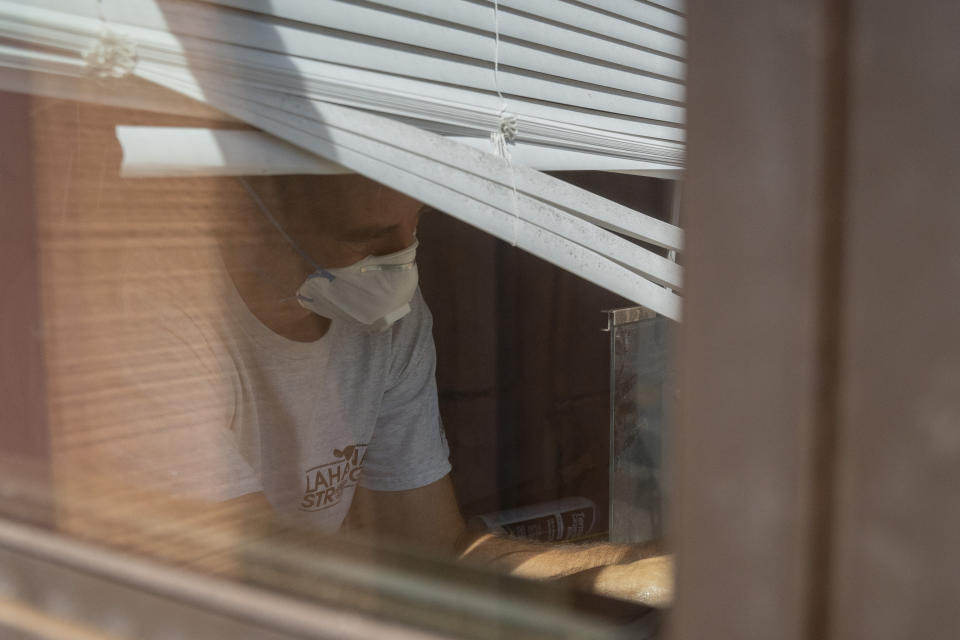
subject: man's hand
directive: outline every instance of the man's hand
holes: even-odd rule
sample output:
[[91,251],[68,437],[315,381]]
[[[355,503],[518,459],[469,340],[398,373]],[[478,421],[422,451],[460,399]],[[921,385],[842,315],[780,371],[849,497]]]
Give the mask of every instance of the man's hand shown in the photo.
[[660,608],[670,606],[672,599],[673,587],[674,564],[672,555],[659,555],[624,564],[610,565],[594,568],[560,579],[559,583],[564,583],[605,596],[642,603],[651,606]]

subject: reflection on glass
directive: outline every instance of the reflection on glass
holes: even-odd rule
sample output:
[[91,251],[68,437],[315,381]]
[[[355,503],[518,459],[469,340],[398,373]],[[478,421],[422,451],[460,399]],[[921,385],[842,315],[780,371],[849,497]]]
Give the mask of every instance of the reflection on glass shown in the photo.
[[[600,545],[596,547],[547,546],[465,530],[449,479],[448,448],[438,409],[431,314],[417,287],[414,263],[422,204],[359,176],[173,179],[120,179],[116,124],[181,124],[181,119],[38,98],[29,104],[31,182],[23,185],[35,206],[18,214],[36,226],[39,287],[47,416],[46,445],[3,465],[5,514],[43,522],[67,536],[188,569],[417,625],[476,637],[560,634],[616,636],[630,630],[639,638],[655,626],[645,607],[592,597],[590,590],[660,605],[668,601],[669,563],[633,566],[655,552],[652,547]],[[585,534],[588,508],[578,503],[564,529]],[[510,581],[495,572],[552,580],[566,588]]]

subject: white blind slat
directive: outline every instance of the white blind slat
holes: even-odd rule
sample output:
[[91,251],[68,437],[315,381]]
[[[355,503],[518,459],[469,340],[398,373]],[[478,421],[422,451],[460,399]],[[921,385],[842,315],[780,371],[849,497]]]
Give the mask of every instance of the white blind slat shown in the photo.
[[[646,2],[639,0],[576,0],[572,2],[561,0],[570,4],[586,4],[608,12],[670,32],[679,36],[686,36],[686,20],[680,8],[679,13],[673,11],[675,6],[681,6],[685,0],[669,0]],[[524,0],[528,2],[536,2],[536,0]]]
[[314,174],[337,174],[350,172],[343,167],[258,131],[162,127],[117,126],[117,137],[123,153],[121,172],[122,177],[152,177]]
[[[117,135],[124,150],[121,171],[125,177],[222,176],[342,173],[346,170],[263,132],[241,130],[138,126],[117,127]],[[678,178],[680,170],[672,166],[562,149],[548,148],[537,145],[515,144],[510,147],[512,163],[544,171],[576,170],[586,165],[592,166],[594,170],[614,171],[658,177]],[[445,136],[455,141],[485,152],[492,148],[488,139]],[[5,70],[0,66],[0,88]]]

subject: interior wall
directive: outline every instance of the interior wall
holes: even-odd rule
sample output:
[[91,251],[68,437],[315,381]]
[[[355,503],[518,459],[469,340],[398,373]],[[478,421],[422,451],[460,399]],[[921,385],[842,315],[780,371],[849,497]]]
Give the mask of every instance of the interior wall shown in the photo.
[[[587,496],[599,505],[599,530],[606,528],[609,451],[609,335],[602,330],[606,322],[603,310],[627,306],[633,303],[443,214],[429,213],[420,223],[421,286],[434,315],[438,357],[438,380],[441,408],[454,461],[453,478],[465,516],[571,496]],[[669,209],[669,182],[649,178],[598,172],[562,172],[557,176],[634,209],[663,218]]]

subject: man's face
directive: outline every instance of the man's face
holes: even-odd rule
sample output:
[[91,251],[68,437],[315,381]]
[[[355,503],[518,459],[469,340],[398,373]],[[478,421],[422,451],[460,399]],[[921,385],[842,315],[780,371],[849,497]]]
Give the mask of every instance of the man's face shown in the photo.
[[370,255],[379,256],[396,252],[409,247],[414,241],[422,203],[360,175],[339,176],[290,176],[272,181],[269,190],[274,192],[269,200],[280,200],[281,222],[296,243],[319,265],[328,269],[349,266]]

